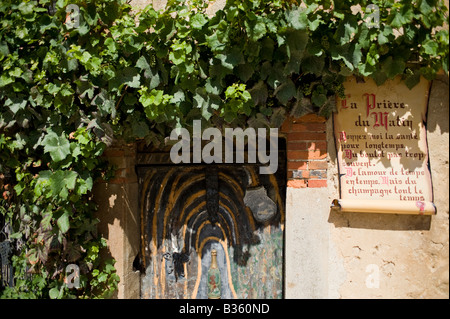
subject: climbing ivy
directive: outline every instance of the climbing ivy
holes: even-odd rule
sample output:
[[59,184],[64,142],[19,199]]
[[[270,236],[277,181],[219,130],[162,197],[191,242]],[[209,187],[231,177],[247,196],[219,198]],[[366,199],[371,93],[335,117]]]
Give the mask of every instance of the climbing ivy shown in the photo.
[[[107,244],[96,232],[95,205],[91,197],[94,182],[113,176],[113,170],[100,155],[115,138],[130,141],[140,139],[159,147],[174,127],[191,127],[193,119],[202,119],[204,126],[279,127],[287,115],[298,116],[312,111],[328,117],[334,111],[334,96],[345,94],[342,84],[347,76],[371,77],[379,84],[400,75],[408,87],[416,85],[422,76],[431,81],[441,69],[448,75],[449,48],[448,30],[442,27],[448,22],[448,10],[441,0],[306,1],[282,0],[228,0],[224,8],[213,15],[208,14],[208,1],[193,0],[189,1],[168,0],[166,9],[158,11],[150,5],[139,11],[120,0],[46,1],[1,0],[0,7],[0,184],[2,191],[0,210],[10,228],[9,237],[14,246],[15,287],[3,290],[2,297],[43,298],[81,298],[108,297],[116,289],[118,280],[111,260],[103,263],[100,254]],[[64,280],[69,263],[80,266],[80,287],[69,289]],[[66,12],[70,3],[80,10],[77,24],[72,23],[73,15]]]

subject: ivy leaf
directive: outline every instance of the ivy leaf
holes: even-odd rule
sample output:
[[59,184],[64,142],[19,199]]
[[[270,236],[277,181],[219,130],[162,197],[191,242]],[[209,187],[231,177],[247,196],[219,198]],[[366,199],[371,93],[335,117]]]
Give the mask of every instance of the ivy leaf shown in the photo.
[[393,12],[388,19],[388,23],[394,28],[401,28],[403,25],[411,23],[412,19],[413,19],[414,15],[413,9],[410,4],[409,4],[402,6],[399,11],[398,9],[397,11],[393,10]]
[[262,17],[260,16],[252,15],[255,17],[253,21],[246,20],[244,24],[245,24],[246,30],[248,34],[250,39],[253,41],[257,41],[265,35],[267,31],[266,28],[265,24]]
[[428,40],[422,44],[422,46],[426,54],[432,55],[436,55],[439,47],[439,45],[436,41],[432,40]]
[[274,93],[281,104],[286,105],[289,100],[296,94],[296,88],[294,83],[289,79],[288,80],[277,88]]
[[144,70],[144,77],[150,81],[148,87],[151,90],[157,87],[158,87],[161,82],[160,76],[157,70],[156,69],[151,67],[147,60],[145,56],[141,56],[137,61],[136,63],[136,67],[142,70]]
[[292,52],[297,51],[303,52],[306,49],[308,42],[309,37],[307,32],[304,30],[295,30],[287,33],[285,39],[287,46],[288,51],[287,54],[290,59]]
[[239,47],[236,47],[232,48],[228,51],[217,55],[216,57],[220,60],[221,60],[223,66],[229,69],[233,69],[236,66],[244,63],[244,57]]
[[170,103],[178,104],[185,101],[185,93],[181,90],[177,90],[179,91],[175,92],[171,100],[170,99]]
[[268,85],[274,89],[275,89],[285,81],[286,77],[284,73],[284,68],[282,63],[280,62],[276,62],[273,66],[269,63],[271,62],[267,62],[262,65],[260,75],[262,80],[266,79],[267,77],[267,81]]
[[311,102],[317,106],[321,106],[325,104],[327,101],[327,97],[325,94],[315,91],[312,93]]
[[386,81],[388,78],[388,77],[384,71],[380,70],[376,71],[370,76],[374,79],[374,80],[377,85],[379,86],[386,82]]
[[147,124],[145,122],[141,121],[134,121],[133,125],[132,123],[132,128],[133,134],[139,138],[144,138],[148,133],[149,135],[149,128]]
[[70,228],[69,213],[70,212],[66,211],[57,219],[57,224],[59,228],[62,233],[66,233],[69,229]]
[[209,74],[211,78],[217,81],[221,84],[222,84],[222,81],[225,77],[227,75],[233,72],[230,69],[226,68],[220,64],[214,64],[209,67]]
[[1,41],[0,44],[0,60],[4,57],[8,56],[10,53],[9,48],[7,42],[3,41]]
[[108,274],[101,272],[103,273],[100,273],[98,277],[97,276],[99,282],[105,282],[107,280]]
[[85,173],[81,174],[79,181],[78,192],[80,195],[85,194],[89,191],[91,191],[93,186],[93,180],[89,173],[83,172]]
[[125,84],[132,88],[139,88],[140,84],[140,76],[138,73],[137,69],[132,67],[126,67],[122,72],[122,76]]
[[410,89],[411,89],[420,82],[420,73],[418,72],[415,73],[409,76],[405,79],[405,85]]
[[49,179],[50,183],[50,188],[53,195],[59,195],[62,199],[67,199],[69,190],[74,190],[78,174],[74,171],[68,171],[58,170],[52,174]]
[[49,132],[44,138],[41,143],[44,147],[44,152],[49,153],[53,161],[58,162],[64,160],[70,153],[70,143],[63,133],[60,137],[54,132]]
[[193,106],[194,108],[198,108],[202,110],[202,114],[208,121],[212,114],[208,111],[208,106],[206,94],[205,89],[201,88],[198,88],[193,98]]
[[271,115],[270,121],[271,127],[281,127],[286,118],[286,109],[281,107],[278,108],[274,110],[272,117]]
[[136,65],[136,67],[142,70],[149,70],[150,68],[150,66],[145,57],[146,56],[142,56],[137,60]]
[[212,35],[207,37],[206,42],[213,52],[218,52],[225,47],[224,42],[223,44],[219,38],[219,31],[217,31],[212,34]]
[[133,67],[126,67],[123,69],[115,72],[115,74],[114,78],[110,80],[109,85],[109,90],[110,90],[114,91],[119,89],[121,85],[125,84],[132,88],[139,88],[140,86],[140,74],[138,73],[138,69]]
[[252,117],[247,121],[250,127],[257,128],[265,128],[263,127],[271,128],[270,123],[267,119],[267,117],[260,113],[257,113],[256,116]]
[[14,82],[14,79],[12,77],[5,75],[7,74],[2,74],[0,77],[0,88],[5,86],[9,84]]
[[22,110],[26,107],[27,101],[23,96],[19,95],[15,95],[11,97],[10,97],[6,100],[4,105],[8,107],[14,115],[15,114],[20,110]]
[[254,73],[254,67],[253,67],[249,64],[239,64],[235,70],[235,71],[240,79],[244,82],[246,82],[251,78]]
[[268,97],[268,92],[266,84],[262,81],[259,81],[258,83],[253,86],[250,90],[248,90],[251,95],[253,101],[255,105],[265,105]]
[[262,60],[266,60],[271,61],[273,57],[273,53],[275,48],[275,43],[270,37],[266,37],[261,41],[261,45],[259,42],[252,46],[249,45],[249,54],[257,56],[260,55],[260,59]]
[[308,20],[308,25],[310,30],[312,31],[316,30],[319,26],[320,24],[324,23],[322,19],[321,21],[321,16],[316,14],[315,17],[315,19],[312,19]]
[[34,190],[36,196],[40,196],[45,193],[47,197],[52,196],[59,196],[64,199],[67,199],[68,194],[70,190],[74,190],[77,182],[78,173],[74,171],[58,170],[54,172],[47,170],[40,172]]
[[315,75],[320,75],[325,65],[325,62],[324,58],[325,57],[309,56],[305,58],[304,59],[301,66],[303,71],[303,72],[308,73],[317,74]]
[[206,93],[218,95],[223,91],[223,88],[220,81],[216,79],[209,78],[206,80],[205,87]]
[[116,110],[114,102],[108,95],[107,91],[103,89],[102,88],[101,92],[92,99],[91,104],[97,106],[99,111],[100,116],[106,116],[110,114],[112,118],[114,118],[116,113]]
[[64,182],[66,187],[70,190],[74,190],[77,179],[78,173],[74,171],[64,171]]
[[433,9],[436,5],[436,1],[434,0],[421,0],[419,8],[421,12],[423,15],[427,15],[431,13]]
[[290,115],[294,117],[300,117],[306,114],[313,112],[311,101],[309,98],[305,98],[300,90],[298,90],[296,100],[291,111]]
[[201,29],[208,21],[204,14],[200,13],[196,13],[191,19],[190,22],[191,26],[195,29]]
[[60,289],[57,288],[59,287],[54,287],[49,290],[49,297],[52,299],[59,299],[61,297],[61,293]]
[[305,10],[299,7],[295,8],[297,9],[291,10],[287,10],[285,14],[286,18],[286,19],[294,29],[299,30],[305,30],[308,26],[308,18]]
[[389,42],[389,38],[387,36],[386,37],[384,33],[379,33],[378,38],[378,43],[381,45],[385,44]]
[[348,16],[347,16],[340,22],[336,32],[334,36],[335,41],[342,45],[344,45],[351,42],[351,41],[357,32],[358,28],[358,20],[356,16],[350,15]]
[[388,77],[392,79],[393,78],[397,75],[403,73],[403,72],[405,68],[405,63],[402,59],[396,58],[398,59],[394,59],[390,56],[383,62],[382,63],[382,67],[381,69],[385,72]]

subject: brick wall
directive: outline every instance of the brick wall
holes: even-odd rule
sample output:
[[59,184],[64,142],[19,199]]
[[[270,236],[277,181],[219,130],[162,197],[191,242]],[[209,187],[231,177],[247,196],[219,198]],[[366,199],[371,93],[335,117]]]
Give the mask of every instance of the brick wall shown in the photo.
[[314,188],[327,186],[327,169],[328,165],[327,160],[326,123],[326,118],[313,114],[309,114],[299,118],[287,118],[280,130],[286,136],[287,142],[287,167],[288,187],[301,188],[309,187]]

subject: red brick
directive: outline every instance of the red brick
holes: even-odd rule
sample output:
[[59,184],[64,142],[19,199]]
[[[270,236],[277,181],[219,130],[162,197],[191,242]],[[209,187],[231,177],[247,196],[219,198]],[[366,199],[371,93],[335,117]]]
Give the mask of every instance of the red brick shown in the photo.
[[327,153],[323,151],[318,150],[308,151],[298,151],[288,150],[287,153],[287,159],[290,160],[307,160],[324,159],[327,157]]
[[115,174],[114,178],[119,178],[128,176],[127,175],[127,169],[125,168],[119,168],[115,170]]
[[313,170],[318,169],[327,169],[328,167],[328,162],[324,160],[325,161],[310,161],[308,164],[309,169]]
[[108,148],[103,152],[102,156],[107,157],[134,157],[136,154],[136,152],[134,148],[132,148],[124,146],[123,148],[117,148],[111,147],[113,148]]
[[307,126],[310,131],[321,132],[326,132],[326,123],[308,123]]
[[290,160],[305,160],[309,159],[309,151],[289,151],[288,149],[287,154],[287,159]]
[[295,142],[291,142],[287,143],[287,150],[308,150],[308,144],[310,143],[305,142],[301,142],[293,141]]
[[290,132],[301,132],[310,131],[305,123],[293,123],[292,125],[291,123],[291,128]]
[[326,122],[326,118],[313,113],[310,113],[294,120],[293,123],[308,122]]
[[309,180],[308,181],[308,187],[313,188],[317,188],[326,187],[327,185],[327,180],[319,179],[311,179]]
[[280,128],[280,132],[285,133],[290,132],[291,130],[291,125],[292,119],[290,118],[286,118],[281,127]]
[[322,150],[326,151],[327,149],[327,142],[323,141],[316,141],[314,142],[308,142],[307,149],[310,150]]
[[326,130],[326,124],[324,123],[295,123],[291,124],[291,132],[303,132],[307,131],[312,132],[325,132]]
[[307,179],[310,177],[310,172],[307,170],[295,170],[291,173],[293,173],[292,177],[294,178]]
[[328,152],[319,150],[315,150],[313,151],[309,151],[308,154],[308,159],[323,159],[327,157],[327,153]]
[[135,183],[137,182],[136,178],[130,178],[120,177],[116,177],[118,178],[113,178],[107,181],[103,180],[102,180],[97,181],[100,183],[117,184],[128,184]]
[[294,180],[290,179],[292,180],[288,180],[287,187],[298,188],[303,188],[307,187],[307,184],[305,180]]
[[313,179],[326,179],[327,177],[327,171],[325,170],[312,170],[308,171],[308,178]]
[[124,157],[125,155],[125,151],[122,149],[108,149],[103,152],[103,156],[108,157]]
[[291,132],[287,134],[287,140],[288,142],[297,141],[326,141],[326,133],[312,132]]
[[287,164],[287,168],[290,170],[305,169],[309,168],[308,167],[307,161],[288,161]]

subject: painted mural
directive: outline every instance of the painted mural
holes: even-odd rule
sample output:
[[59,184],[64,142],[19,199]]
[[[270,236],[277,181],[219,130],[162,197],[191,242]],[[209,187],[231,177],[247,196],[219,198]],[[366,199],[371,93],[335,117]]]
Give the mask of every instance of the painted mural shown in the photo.
[[232,299],[255,298],[282,298],[283,284],[283,249],[285,181],[285,170],[282,164],[274,175],[258,175],[258,165],[214,165],[183,166],[144,166],[138,168],[140,188],[141,232],[141,250],[140,255],[141,269],[145,270],[141,282],[141,298],[159,298],[200,299],[213,298]]

